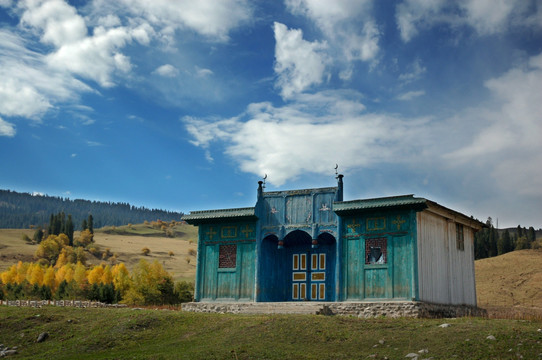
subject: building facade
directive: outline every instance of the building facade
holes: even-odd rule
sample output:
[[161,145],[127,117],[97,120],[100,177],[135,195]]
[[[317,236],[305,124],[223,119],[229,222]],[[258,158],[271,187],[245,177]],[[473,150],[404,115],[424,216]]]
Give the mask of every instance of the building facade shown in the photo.
[[476,296],[474,270],[474,233],[482,228],[485,224],[426,199],[410,195],[347,201],[343,201],[343,176],[339,174],[337,187],[266,192],[260,181],[255,207],[191,212],[182,219],[199,227],[195,302],[284,302],[307,301],[333,302],[356,301],[418,301],[439,304],[476,306]]

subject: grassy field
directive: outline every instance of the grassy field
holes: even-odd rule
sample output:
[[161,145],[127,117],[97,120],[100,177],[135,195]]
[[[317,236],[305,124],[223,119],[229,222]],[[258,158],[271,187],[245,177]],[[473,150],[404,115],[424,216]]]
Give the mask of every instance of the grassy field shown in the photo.
[[499,256],[475,261],[475,267],[478,303],[482,306],[486,304],[492,305],[515,306],[519,305],[537,307],[542,308],[542,250],[519,250]]
[[[410,353],[420,354],[420,358],[445,359],[541,359],[542,353],[542,321],[493,320],[474,318],[424,320],[382,318],[363,320],[353,317],[305,315],[255,315],[199,314],[162,310],[108,309],[83,309],[46,307],[39,309],[0,306],[0,343],[10,347],[17,346],[19,353],[13,357],[18,359],[43,358],[68,359],[330,359],[401,359]],[[46,342],[36,343],[37,336],[43,332],[50,333]],[[439,327],[444,323],[451,324],[446,328]],[[496,340],[487,339],[491,334]]]
[[[124,262],[130,270],[141,258],[151,261],[158,260],[168,272],[172,274],[175,280],[186,280],[193,281],[195,277],[196,261],[195,253],[197,249],[197,227],[185,224],[178,224],[173,229],[175,234],[173,238],[165,236],[164,231],[145,224],[137,224],[137,225],[96,229],[94,237],[95,244],[102,252],[109,248],[112,254],[117,254],[117,262]],[[35,260],[33,256],[38,245],[32,245],[22,240],[23,233],[32,238],[34,230],[12,229],[0,229],[0,271],[4,271],[19,260],[30,262]],[[98,264],[104,261],[99,257],[95,257],[88,253],[88,264]],[[147,246],[151,251],[148,256],[143,256],[140,250]],[[170,250],[174,256],[169,256]],[[76,231],[75,237],[79,236]],[[106,264],[112,261],[105,261]]]

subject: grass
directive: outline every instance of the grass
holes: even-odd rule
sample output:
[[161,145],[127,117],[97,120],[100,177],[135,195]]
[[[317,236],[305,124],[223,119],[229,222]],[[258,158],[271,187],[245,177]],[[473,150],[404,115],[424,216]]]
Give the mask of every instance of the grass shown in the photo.
[[489,258],[476,261],[475,266],[478,302],[481,304],[511,306],[519,305],[530,306],[542,306],[542,250],[522,250],[511,252],[497,257]]
[[[304,315],[242,315],[185,313],[180,311],[117,309],[85,309],[46,307],[39,309],[1,306],[0,342],[10,347],[19,346],[18,359],[44,358],[67,359],[311,359],[398,359],[425,349],[429,351],[421,357],[437,359],[485,359],[489,358],[516,359],[521,356],[526,359],[540,358],[542,351],[542,321],[493,320],[477,318],[445,319],[400,319],[382,318],[361,320],[353,317]],[[41,332],[49,332],[49,338],[43,343],[34,342]],[[439,327],[444,321],[452,325],[447,328]],[[494,335],[497,340],[487,340],[488,335]]]

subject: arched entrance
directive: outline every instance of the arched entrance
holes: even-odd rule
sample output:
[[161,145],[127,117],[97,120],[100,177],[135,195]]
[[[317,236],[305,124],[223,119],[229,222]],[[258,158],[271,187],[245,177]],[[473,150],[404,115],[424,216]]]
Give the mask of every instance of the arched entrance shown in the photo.
[[283,244],[285,254],[286,266],[288,279],[284,282],[289,285],[289,290],[286,291],[288,301],[333,301],[335,298],[334,290],[335,270],[335,253],[336,243],[335,239],[332,235],[325,233],[319,235],[317,239],[313,240],[309,234],[301,230],[294,230],[287,235],[284,239]]
[[260,263],[259,300],[272,302],[285,301],[335,301],[335,268],[336,240],[332,235],[325,233],[320,234],[314,243],[312,238],[307,232],[300,230],[294,230],[286,235],[282,241],[275,235],[267,235],[262,242],[262,254]]

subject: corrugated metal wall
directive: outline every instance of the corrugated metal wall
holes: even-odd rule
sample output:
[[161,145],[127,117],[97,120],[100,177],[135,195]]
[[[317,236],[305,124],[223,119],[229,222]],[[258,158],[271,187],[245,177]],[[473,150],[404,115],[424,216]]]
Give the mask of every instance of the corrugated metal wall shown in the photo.
[[419,300],[428,302],[446,304],[459,304],[476,305],[476,294],[474,274],[474,253],[473,249],[474,237],[473,230],[464,224],[464,250],[457,249],[456,240],[456,222],[426,210],[417,214],[418,252],[418,274]]

